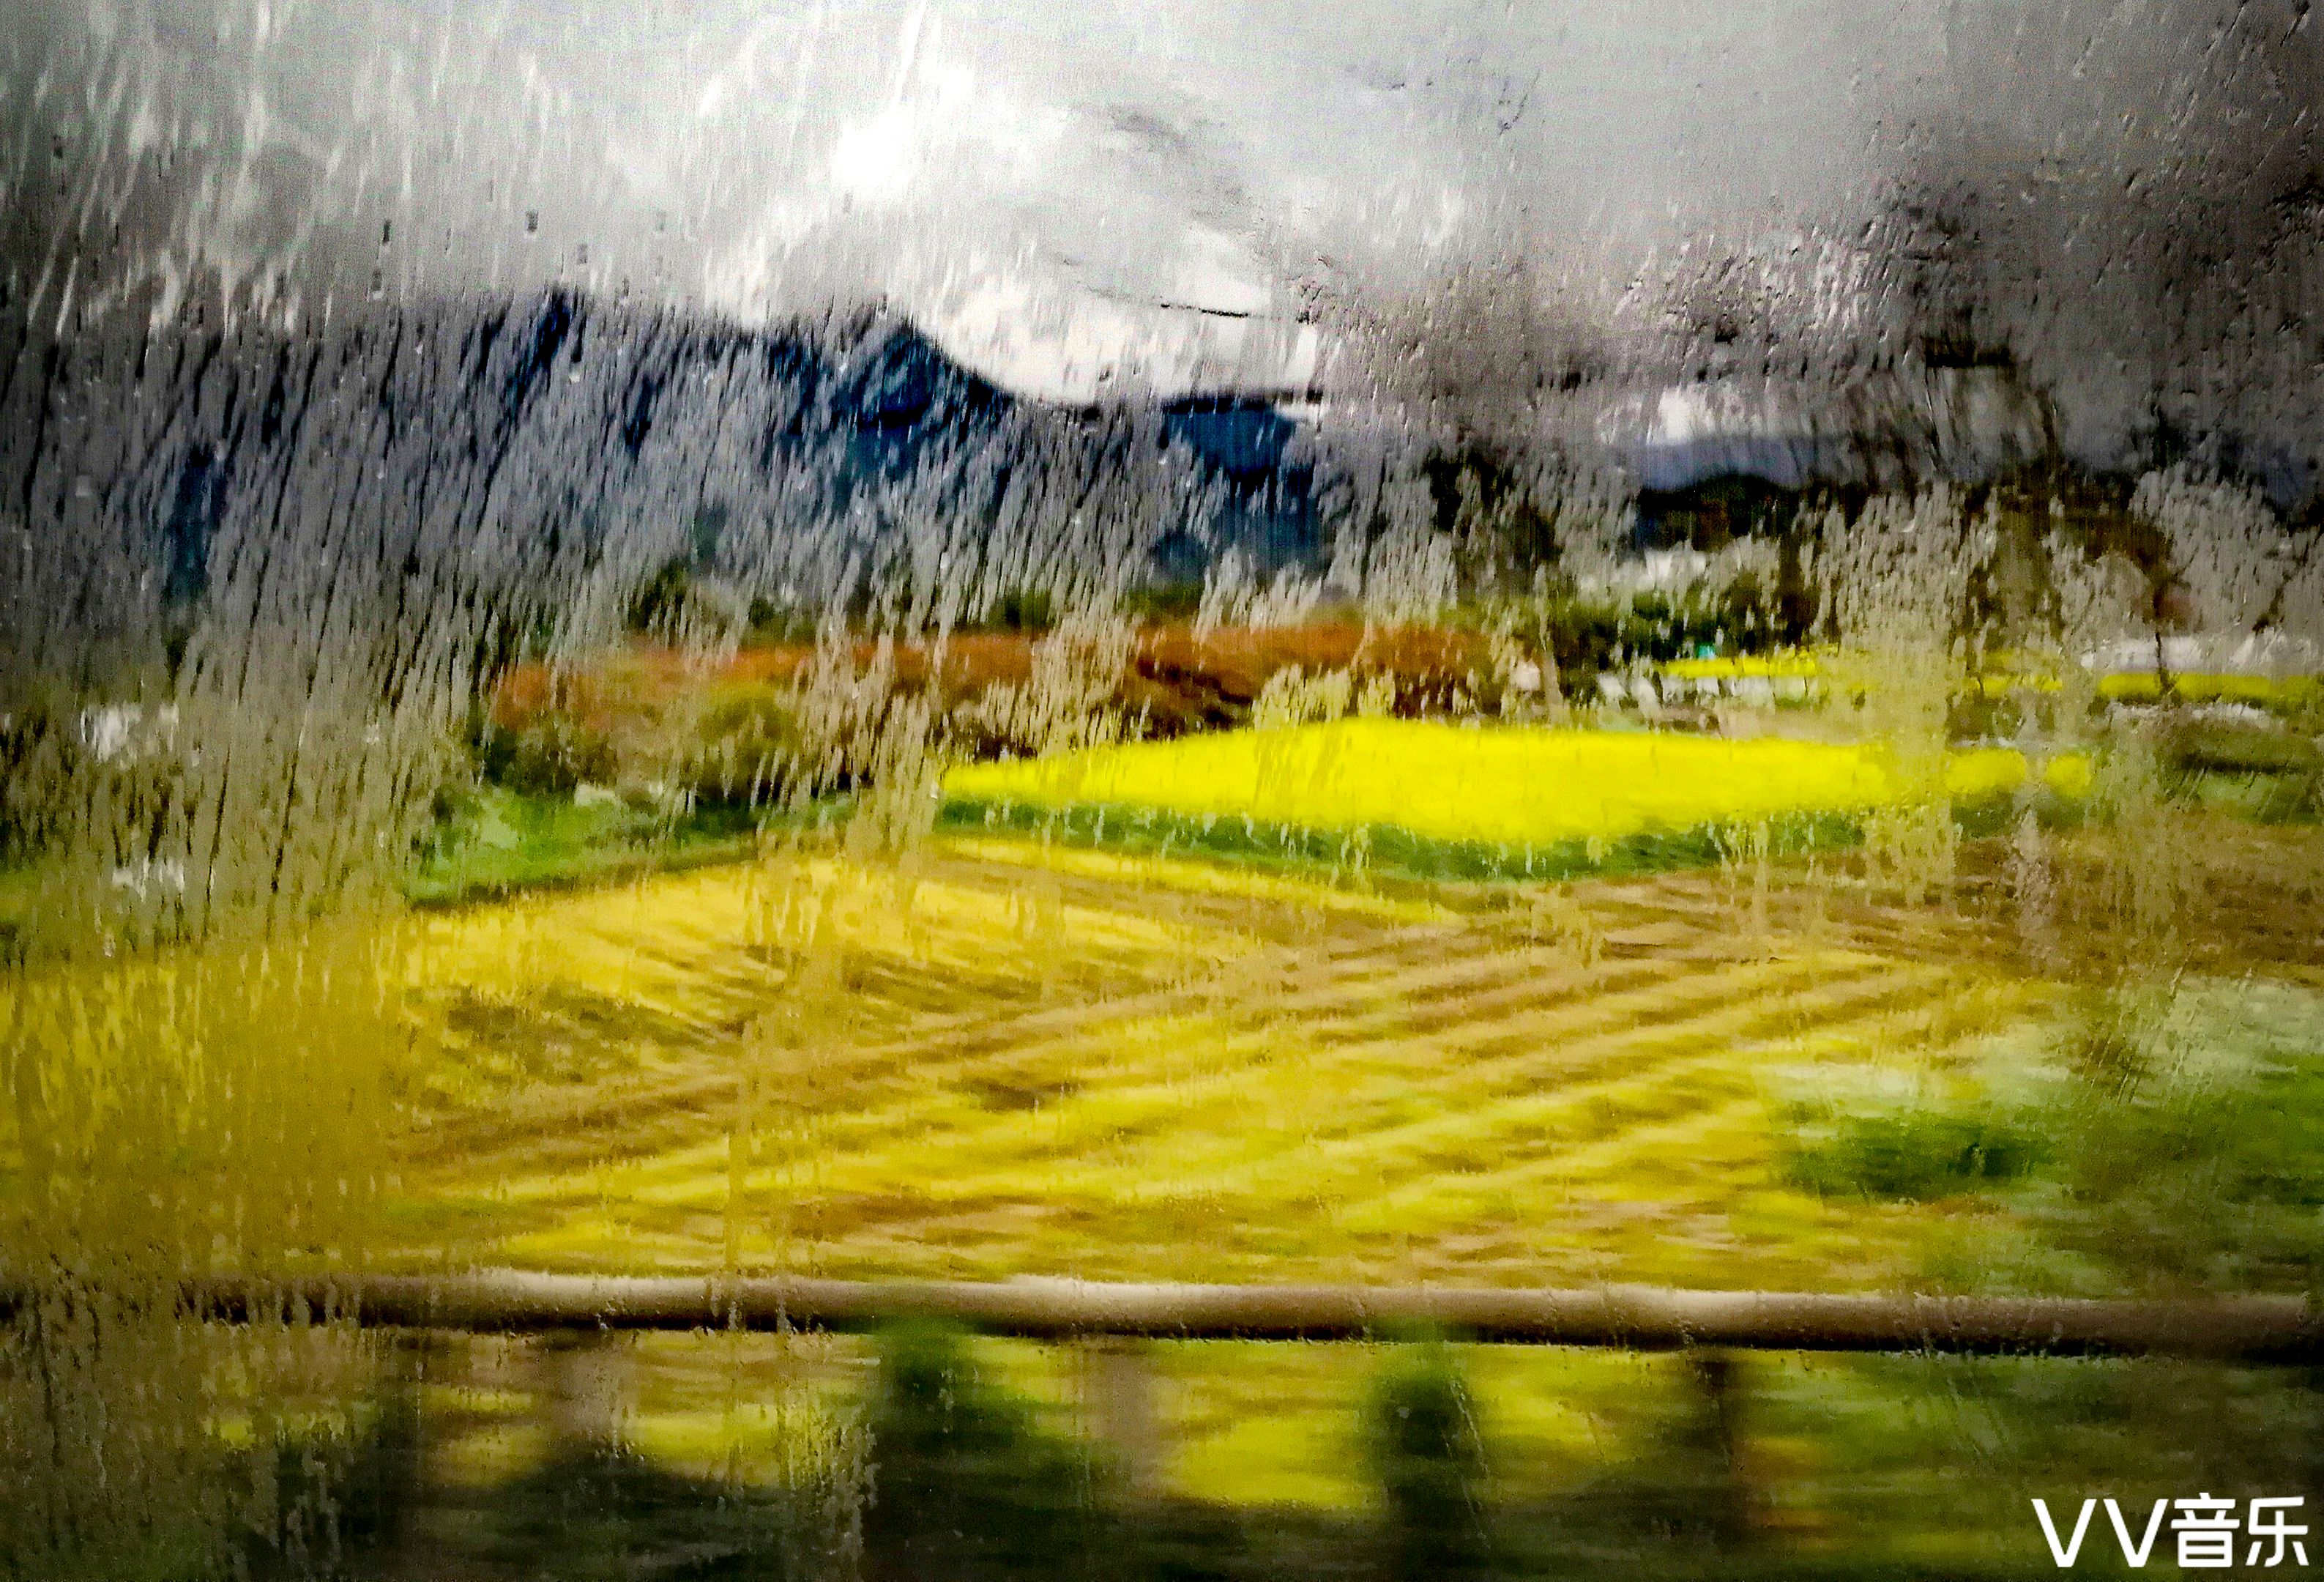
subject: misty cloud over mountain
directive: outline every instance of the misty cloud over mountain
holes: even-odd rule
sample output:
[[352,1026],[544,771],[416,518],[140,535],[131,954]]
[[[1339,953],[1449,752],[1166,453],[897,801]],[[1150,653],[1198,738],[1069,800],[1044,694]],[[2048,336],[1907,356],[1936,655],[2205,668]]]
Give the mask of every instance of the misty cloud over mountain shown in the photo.
[[921,556],[921,588],[974,566],[954,603],[1105,553],[1132,578],[1243,546],[1261,567],[1327,552],[1330,481],[1432,447],[1667,487],[1731,471],[1791,483],[1981,476],[2055,454],[2115,470],[2187,458],[2299,505],[2316,486],[2324,290],[2319,31],[2301,4],[1909,4],[1873,16],[1846,6],[1352,7],[1323,14],[1099,5],[1062,16],[1018,5],[701,5],[649,20],[616,5],[91,4],[40,7],[4,45],[5,495],[27,522],[69,516],[105,426],[128,459],[104,507],[172,544],[138,612],[195,576],[190,548],[323,456],[372,454],[395,488],[586,581],[596,522],[633,523],[616,557],[747,558],[750,587],[822,597]]

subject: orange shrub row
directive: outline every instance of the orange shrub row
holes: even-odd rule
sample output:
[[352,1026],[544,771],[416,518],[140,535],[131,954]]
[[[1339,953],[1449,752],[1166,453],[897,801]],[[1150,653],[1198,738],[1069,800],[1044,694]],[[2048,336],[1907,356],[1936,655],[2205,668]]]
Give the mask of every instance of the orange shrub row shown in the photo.
[[[1359,678],[1389,676],[1399,714],[1434,713],[1473,689],[1486,662],[1485,643],[1473,634],[1432,627],[1368,628],[1353,622],[1286,627],[1213,629],[1199,635],[1187,624],[1153,627],[1141,632],[1118,689],[1115,702],[1133,716],[1143,712],[1154,735],[1168,735],[1238,719],[1273,676],[1294,667],[1312,672],[1351,669]],[[656,712],[689,689],[746,683],[791,684],[816,661],[816,650],[804,643],[751,647],[715,664],[666,647],[636,644],[595,664],[556,670],[538,662],[518,666],[503,678],[491,703],[493,723],[518,730],[547,713],[562,714],[585,729],[607,733],[640,712]],[[889,650],[895,686],[913,693],[935,685],[947,703],[965,699],[992,686],[1024,682],[1032,676],[1036,636],[979,633],[954,636],[943,645],[899,643]],[[852,650],[859,673],[878,662],[878,645],[865,641]]]

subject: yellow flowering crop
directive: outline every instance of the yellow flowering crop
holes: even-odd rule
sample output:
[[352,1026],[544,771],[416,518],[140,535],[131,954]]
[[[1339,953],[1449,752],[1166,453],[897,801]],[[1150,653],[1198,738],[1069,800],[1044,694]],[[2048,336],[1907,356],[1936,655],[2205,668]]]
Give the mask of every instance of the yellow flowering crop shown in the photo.
[[1813,677],[1822,675],[1822,666],[1814,652],[1786,651],[1766,654],[1674,660],[1660,667],[1665,674],[1681,679],[1698,680],[1708,679]]
[[[1223,733],[1102,748],[1061,757],[964,766],[947,776],[945,793],[951,801],[1053,809],[1092,805],[1137,808],[1198,819],[1227,815],[1291,828],[1335,830],[1389,826],[1431,840],[1539,846],[1748,823],[1794,814],[1859,812],[1902,799],[1900,780],[1876,749],[1771,738],[1739,741],[1666,734],[1480,726],[1378,718],[1355,718],[1292,729]],[[2003,748],[1955,755],[1945,776],[1950,795],[1969,797],[2011,791],[2027,773],[2022,755]],[[2056,790],[2074,791],[2053,772]]]
[[[2295,704],[2324,696],[2324,679],[2301,675],[2275,678],[2255,675],[2205,673],[2174,673],[2171,679],[2172,692],[2181,699],[2193,702],[2229,701],[2256,704]],[[2115,701],[2148,702],[2161,698],[2161,680],[2152,671],[2111,674],[2099,679],[2099,696]]]

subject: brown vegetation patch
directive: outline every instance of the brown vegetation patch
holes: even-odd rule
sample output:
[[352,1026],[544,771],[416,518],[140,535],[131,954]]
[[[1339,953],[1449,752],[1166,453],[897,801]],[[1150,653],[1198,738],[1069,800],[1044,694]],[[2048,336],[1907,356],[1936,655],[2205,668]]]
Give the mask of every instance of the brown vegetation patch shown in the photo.
[[[1396,712],[1414,716],[1446,711],[1479,696],[1490,668],[1486,642],[1480,634],[1435,627],[1375,627],[1344,622],[1287,627],[1195,629],[1187,624],[1146,628],[1136,638],[1111,702],[1148,734],[1165,735],[1241,722],[1269,680],[1285,671],[1348,671],[1358,682],[1385,677]],[[640,717],[658,713],[688,692],[752,684],[792,687],[815,667],[825,652],[807,643],[748,647],[720,661],[666,647],[637,643],[604,660],[580,666],[519,665],[503,677],[490,705],[493,722],[516,731],[554,714],[595,735],[615,735]],[[945,708],[970,701],[994,687],[1027,684],[1034,676],[1037,634],[967,634],[936,643],[855,642],[843,652],[858,677],[885,668],[894,690],[911,696],[933,691]]]

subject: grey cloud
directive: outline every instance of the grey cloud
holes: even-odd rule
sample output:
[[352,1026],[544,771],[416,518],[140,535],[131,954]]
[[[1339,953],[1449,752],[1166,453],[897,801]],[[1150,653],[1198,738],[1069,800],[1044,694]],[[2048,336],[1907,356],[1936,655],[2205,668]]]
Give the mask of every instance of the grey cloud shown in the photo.
[[[2314,269],[2297,195],[2316,180],[2319,32],[2295,0],[2090,5],[2084,0],[1806,0],[1289,5],[989,0],[705,2],[650,16],[618,0],[62,0],[2,44],[5,267],[39,310],[228,295],[292,316],[353,301],[530,291],[550,282],[759,318],[881,296],[941,324],[1006,319],[1023,333],[992,371],[1029,380],[1118,365],[1122,378],[1269,376],[1261,364],[1297,350],[1169,349],[1199,308],[1296,318],[1302,280],[1323,268],[1346,290],[1407,300],[1472,263],[1517,260],[1601,338],[1633,334],[1615,307],[1685,291],[1703,260],[1810,238],[1813,256],[1857,258],[1861,312],[1803,299],[1766,318],[1796,362],[1802,322],[1856,325],[1839,361],[1877,359],[1941,333],[1914,320],[1950,290],[2053,383],[2091,449],[2125,441],[2172,390],[2172,423],[2267,430],[2289,455],[2312,401],[2298,308]],[[1899,202],[1984,217],[1921,260]],[[2219,347],[2256,335],[2261,355],[2189,377]],[[1671,320],[1641,309],[1654,347]]]

